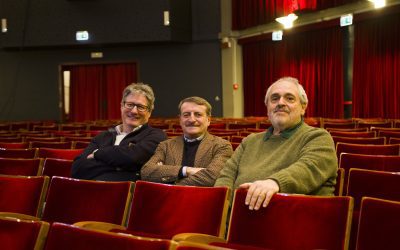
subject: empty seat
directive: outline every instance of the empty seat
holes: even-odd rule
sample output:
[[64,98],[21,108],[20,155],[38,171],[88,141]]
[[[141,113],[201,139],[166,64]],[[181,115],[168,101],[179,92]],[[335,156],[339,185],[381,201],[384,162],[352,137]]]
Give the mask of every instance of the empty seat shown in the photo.
[[32,148],[45,148],[64,149],[71,149],[72,147],[72,142],[70,141],[60,142],[56,142],[38,141],[30,141],[29,143],[29,147]]
[[0,216],[0,245],[1,249],[23,250],[24,249],[43,249],[45,236],[47,235],[49,227],[49,223],[42,221],[36,221],[19,219],[10,217]]
[[71,225],[60,223],[52,223],[46,242],[45,250],[72,250],[70,249],[79,250],[107,250],[111,249],[126,250],[140,249],[147,250],[166,250],[175,249],[172,247],[176,245],[176,243],[169,240],[155,239],[139,237],[102,231],[86,229]]
[[71,177],[71,171],[73,160],[62,159],[52,158],[47,158],[44,160],[42,176],[43,175],[51,177],[56,176],[67,177]]
[[29,148],[29,144],[25,142],[0,142],[0,148],[7,149],[25,149]]
[[37,155],[38,150],[37,148],[23,149],[4,149],[0,148],[0,157],[3,158],[35,158]]
[[376,132],[374,131],[370,131],[366,132],[362,131],[363,132],[343,131],[334,131],[332,130],[328,132],[330,132],[331,136],[345,137],[358,138],[356,137],[367,138],[372,138],[376,137]]
[[338,142],[336,146],[336,151],[338,159],[340,159],[340,154],[344,152],[349,153],[363,154],[376,155],[399,155],[400,149],[400,144],[374,145],[365,144],[367,145],[359,144],[346,143]]
[[[228,205],[228,188],[224,187],[211,187],[181,186],[171,185],[141,181],[137,181],[135,187],[131,211],[127,228],[110,226],[109,230],[118,229],[118,232],[122,232],[140,236],[169,239],[177,233],[192,232],[208,234],[223,237],[225,230]],[[91,227],[101,227],[101,224],[94,223],[85,225]]]
[[16,175],[31,176],[40,175],[42,172],[43,163],[43,159],[37,158],[28,159],[18,158],[0,158],[0,174],[7,175]]
[[38,156],[42,158],[52,158],[65,159],[72,160],[77,156],[83,152],[83,149],[61,149],[43,148],[39,148],[38,151]]
[[399,245],[400,206],[400,202],[373,198],[369,197],[363,197],[361,204],[361,208],[357,235],[356,250],[393,249],[399,249]]
[[344,143],[361,144],[365,145],[367,144],[382,145],[386,144],[386,138],[384,137],[375,137],[371,138],[361,137],[346,137],[336,136],[332,136],[332,138],[335,143],[335,145],[340,142]]
[[33,176],[29,177],[25,176],[18,176],[0,175],[0,211],[5,212],[17,213],[34,216],[39,216],[41,212],[43,206],[44,200],[46,193],[48,187],[49,177],[43,176]]
[[228,233],[226,241],[220,238],[203,236],[192,234],[184,234],[175,236],[174,240],[195,240],[196,238],[214,245],[236,249],[253,249],[261,248],[274,249],[347,249],[350,229],[351,215],[353,203],[352,197],[328,197],[284,194],[275,194],[266,208],[262,208],[259,210],[250,210],[245,203],[245,198],[248,191],[244,189],[236,190],[232,208]]
[[108,182],[100,181],[80,180],[55,176],[51,180],[46,201],[46,205],[43,214],[42,219],[46,221],[52,222],[56,221],[71,224],[80,221],[99,221],[117,224],[125,224],[127,212],[131,199],[131,182]]

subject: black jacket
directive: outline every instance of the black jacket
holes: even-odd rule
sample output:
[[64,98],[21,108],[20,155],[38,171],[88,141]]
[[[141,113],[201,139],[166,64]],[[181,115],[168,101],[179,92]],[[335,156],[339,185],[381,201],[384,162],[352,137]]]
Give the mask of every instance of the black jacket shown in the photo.
[[[114,145],[117,134],[115,128],[111,128],[95,137],[84,151],[74,160],[71,174],[73,178],[86,179],[115,180],[113,181],[124,180],[135,180],[139,178],[138,174],[142,166],[150,159],[159,143],[167,138],[166,134],[160,129],[150,127],[148,124],[144,124],[139,130],[132,132],[125,136],[118,146]],[[97,150],[93,159],[87,159],[87,156]]]

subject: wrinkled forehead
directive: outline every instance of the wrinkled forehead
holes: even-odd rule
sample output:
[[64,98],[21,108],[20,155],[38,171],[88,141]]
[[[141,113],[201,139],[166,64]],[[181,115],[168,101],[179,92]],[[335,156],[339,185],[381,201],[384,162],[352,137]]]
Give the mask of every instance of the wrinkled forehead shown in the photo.
[[206,112],[207,108],[205,105],[200,105],[193,102],[184,102],[181,106],[181,112],[194,112],[192,111],[199,112]]
[[298,89],[295,83],[289,81],[281,80],[283,81],[279,81],[271,85],[269,96],[276,95],[283,95],[290,94],[294,96],[299,97]]

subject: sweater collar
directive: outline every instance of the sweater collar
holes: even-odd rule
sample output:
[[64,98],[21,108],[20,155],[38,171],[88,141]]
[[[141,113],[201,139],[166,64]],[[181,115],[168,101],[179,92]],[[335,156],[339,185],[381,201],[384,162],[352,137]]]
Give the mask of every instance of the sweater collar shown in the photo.
[[[287,139],[291,137],[298,129],[304,122],[304,121],[303,117],[300,122],[291,128],[289,128],[281,132],[280,136]],[[273,135],[273,126],[271,126],[267,129],[264,140],[266,141],[267,140]]]

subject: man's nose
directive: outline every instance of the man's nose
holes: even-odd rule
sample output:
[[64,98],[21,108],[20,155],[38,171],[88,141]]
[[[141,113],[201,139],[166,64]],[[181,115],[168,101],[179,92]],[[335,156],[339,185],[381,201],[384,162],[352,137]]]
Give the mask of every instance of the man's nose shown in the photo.
[[278,105],[286,105],[286,101],[284,97],[280,97],[278,101]]

